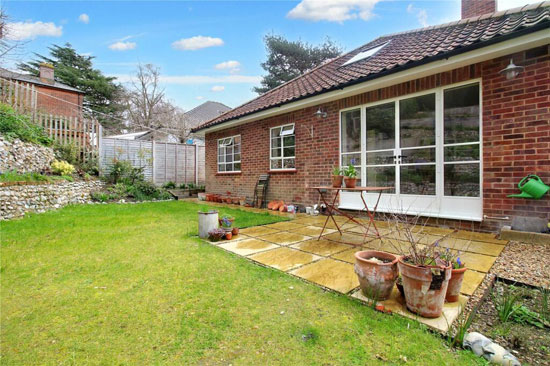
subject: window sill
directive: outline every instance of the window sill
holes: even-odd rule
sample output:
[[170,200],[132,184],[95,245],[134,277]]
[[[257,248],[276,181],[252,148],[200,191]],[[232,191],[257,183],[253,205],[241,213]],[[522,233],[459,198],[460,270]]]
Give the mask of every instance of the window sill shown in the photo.
[[236,171],[232,172],[218,172],[217,171],[216,176],[235,175],[240,175],[243,173],[240,171]]
[[273,174],[285,174],[283,173],[290,174],[295,173],[298,171],[295,169],[279,169],[275,170],[269,170],[268,173]]

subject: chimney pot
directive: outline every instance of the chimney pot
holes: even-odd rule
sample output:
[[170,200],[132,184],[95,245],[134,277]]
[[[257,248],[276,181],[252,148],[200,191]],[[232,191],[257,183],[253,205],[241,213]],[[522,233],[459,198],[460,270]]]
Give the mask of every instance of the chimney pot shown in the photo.
[[54,82],[54,66],[50,64],[46,63],[41,63],[39,67],[40,79],[44,82],[50,83],[53,84]]
[[464,19],[483,15],[496,12],[496,0],[462,0],[461,7],[461,18]]

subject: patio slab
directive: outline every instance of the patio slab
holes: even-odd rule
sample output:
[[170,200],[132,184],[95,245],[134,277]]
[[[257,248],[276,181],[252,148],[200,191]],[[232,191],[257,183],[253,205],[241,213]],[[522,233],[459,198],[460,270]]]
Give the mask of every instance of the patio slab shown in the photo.
[[266,226],[254,226],[256,227],[252,227],[241,229],[240,228],[240,233],[244,234],[249,236],[256,237],[263,235],[271,234],[279,232],[280,230],[273,229]]
[[287,271],[312,262],[320,258],[316,255],[285,247],[278,247],[278,248],[250,256],[250,258],[258,262],[283,271]]
[[290,247],[323,256],[328,256],[352,248],[348,245],[339,243],[332,241],[321,239],[322,240],[313,239],[306,241],[295,244]]
[[461,260],[467,268],[486,273],[490,270],[496,259],[496,257],[479,254],[473,253],[462,253],[460,256]]
[[319,261],[302,267],[290,272],[292,274],[325,287],[345,294],[359,286],[358,280],[353,268],[353,265],[331,259],[323,259]]
[[307,240],[311,239],[311,237],[298,234],[289,232],[279,232],[271,234],[261,236],[261,239],[264,240],[281,245],[288,245]]
[[481,283],[487,274],[476,271],[470,269],[465,272],[464,277],[463,284],[461,289],[461,293],[468,295],[472,295],[477,288]]
[[469,231],[459,230],[459,231],[451,235],[454,238],[476,241],[491,243],[500,245],[505,246],[509,241],[496,238],[496,234],[482,233]]
[[259,240],[253,238],[241,240],[225,242],[218,246],[227,250],[243,256],[245,256],[267,250],[272,249],[280,247],[271,243]]
[[[411,312],[407,309],[404,300],[395,286],[390,297],[391,298],[378,303],[384,305],[386,310],[390,310],[394,313],[416,320],[432,328],[441,332],[446,333],[455,319],[459,316],[467,301],[468,297],[461,295],[458,302],[452,303],[445,303],[443,310],[443,314],[437,318],[425,318]],[[352,294],[353,297],[369,304],[370,300],[364,296],[360,290],[359,290]]]
[[[345,233],[341,234],[339,232],[335,232],[327,235],[323,235],[323,238],[343,243],[358,245],[362,245],[364,241],[364,235],[357,234],[353,233],[343,232]],[[367,241],[371,241],[373,239],[371,238],[367,238]]]
[[295,223],[286,221],[287,222],[280,222],[272,224],[266,225],[264,226],[266,227],[282,231],[291,231],[297,229],[303,228],[304,226],[300,224]]
[[[299,228],[291,230],[291,232],[303,235],[314,237],[316,238],[321,234],[322,228],[317,226],[302,226]],[[336,230],[330,229],[325,229],[323,234],[329,234],[335,232],[336,232]]]

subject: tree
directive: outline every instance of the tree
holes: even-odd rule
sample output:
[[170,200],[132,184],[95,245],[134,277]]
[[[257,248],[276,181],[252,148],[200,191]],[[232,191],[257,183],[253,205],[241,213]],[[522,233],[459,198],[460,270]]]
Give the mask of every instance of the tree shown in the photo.
[[91,111],[92,116],[97,118],[106,129],[113,131],[119,130],[123,124],[120,119],[123,108],[121,103],[121,98],[123,94],[123,89],[121,85],[115,82],[116,78],[106,76],[99,70],[94,68],[92,62],[95,57],[78,54],[74,48],[68,43],[64,46],[54,45],[49,47],[50,55],[46,56],[35,53],[35,59],[27,63],[19,63],[18,68],[22,71],[38,76],[40,64],[44,62],[54,65],[55,71],[55,79],[62,83],[75,88],[85,93],[83,103],[86,110]]
[[252,89],[260,95],[296,77],[301,75],[328,60],[341,54],[341,48],[331,40],[327,38],[323,44],[316,46],[311,45],[302,41],[290,41],[278,35],[267,35],[264,39],[268,56],[266,61],[261,64],[262,68],[268,73],[263,78],[261,82],[262,87],[256,87]]
[[137,130],[151,129],[157,131],[174,134],[183,140],[189,132],[187,125],[184,111],[167,100],[164,91],[160,85],[160,69],[152,64],[139,64],[135,79],[132,83],[132,88],[126,94],[126,113],[130,128]]

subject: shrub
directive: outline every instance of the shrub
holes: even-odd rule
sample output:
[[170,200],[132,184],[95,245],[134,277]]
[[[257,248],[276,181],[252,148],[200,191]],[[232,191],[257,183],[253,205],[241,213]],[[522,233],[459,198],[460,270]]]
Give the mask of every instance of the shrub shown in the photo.
[[181,184],[180,184],[179,188],[182,189],[187,189],[187,184],[183,183]]
[[78,165],[80,158],[80,151],[78,147],[73,143],[62,144],[57,142],[54,145],[54,153],[57,160],[65,161],[73,165]]
[[493,294],[493,301],[495,305],[499,319],[503,322],[509,321],[512,317],[518,310],[521,305],[517,303],[522,299],[522,294],[517,289],[513,288],[509,290],[508,289],[504,290],[502,294]]
[[73,173],[75,169],[74,166],[65,161],[61,161],[55,160],[54,161],[51,166],[52,170],[55,174],[63,176],[67,176]]
[[11,171],[7,171],[1,174],[0,175],[0,182],[23,182],[21,181],[30,182],[35,182],[50,181],[49,177],[35,172],[29,173],[24,173],[20,174],[13,170]]
[[90,195],[92,200],[94,201],[101,202],[107,202],[110,198],[110,197],[107,193],[101,192],[92,192]]
[[116,184],[123,180],[131,180],[130,178],[134,176],[134,171],[133,173],[134,168],[129,161],[114,159],[113,164],[107,176],[108,181],[111,183]]
[[46,135],[43,128],[37,125],[33,124],[28,116],[16,113],[10,106],[0,103],[0,134],[4,135],[6,139],[11,140],[18,138],[23,141],[37,144],[45,146],[49,146],[52,144],[52,140]]
[[169,181],[165,183],[162,187],[166,189],[172,189],[176,188],[176,184],[174,182],[170,181]]

